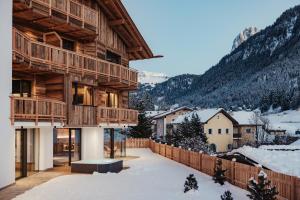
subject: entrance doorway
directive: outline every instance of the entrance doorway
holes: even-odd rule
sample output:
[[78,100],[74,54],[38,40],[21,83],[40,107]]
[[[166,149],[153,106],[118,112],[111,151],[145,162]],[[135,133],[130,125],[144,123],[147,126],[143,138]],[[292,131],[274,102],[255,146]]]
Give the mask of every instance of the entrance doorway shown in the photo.
[[18,179],[24,177],[26,177],[35,173],[38,171],[36,156],[35,157],[36,152],[35,149],[36,147],[35,142],[36,144],[35,131],[34,129],[16,129],[15,132],[15,178]]
[[53,150],[53,161],[54,167],[56,166],[60,166],[71,165],[71,162],[81,160],[81,129],[54,129]]
[[126,155],[126,137],[122,129],[110,129],[106,128],[108,129],[104,129],[104,154],[105,158],[114,158],[125,157]]

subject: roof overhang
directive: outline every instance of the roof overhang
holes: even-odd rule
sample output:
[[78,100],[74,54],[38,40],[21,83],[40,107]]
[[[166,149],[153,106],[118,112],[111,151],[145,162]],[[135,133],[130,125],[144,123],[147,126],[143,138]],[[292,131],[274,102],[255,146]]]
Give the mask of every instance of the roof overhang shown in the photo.
[[128,48],[129,60],[138,60],[160,57],[162,56],[154,56],[151,50],[141,34],[133,21],[127,11],[123,4],[120,0],[96,0],[108,18],[109,24],[112,28],[119,36],[124,42]]

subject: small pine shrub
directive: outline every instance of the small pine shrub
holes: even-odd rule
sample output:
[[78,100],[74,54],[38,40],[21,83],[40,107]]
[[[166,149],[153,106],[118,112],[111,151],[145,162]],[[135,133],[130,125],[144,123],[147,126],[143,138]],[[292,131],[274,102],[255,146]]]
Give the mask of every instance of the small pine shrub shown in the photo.
[[233,200],[232,193],[228,190],[229,191],[225,191],[225,193],[221,196],[221,200]]
[[198,190],[198,184],[196,179],[194,175],[195,174],[190,174],[186,179],[184,186],[184,193],[185,193],[193,189],[194,190]]
[[275,200],[277,199],[276,196],[278,193],[275,186],[271,186],[271,181],[267,180],[267,175],[262,169],[258,175],[258,182],[253,178],[252,178],[249,180],[248,189],[250,193],[250,194],[246,195],[252,200]]
[[224,185],[224,184],[226,180],[225,174],[226,170],[223,170],[222,167],[222,161],[221,159],[217,159],[216,164],[216,166],[214,171],[213,180],[216,182],[214,183],[219,183],[220,185]]

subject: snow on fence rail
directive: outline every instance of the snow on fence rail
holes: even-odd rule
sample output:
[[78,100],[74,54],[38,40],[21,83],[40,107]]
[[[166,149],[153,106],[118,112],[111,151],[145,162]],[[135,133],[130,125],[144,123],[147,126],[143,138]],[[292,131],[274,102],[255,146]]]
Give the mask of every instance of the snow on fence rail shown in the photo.
[[[153,152],[195,169],[211,176],[213,175],[216,161],[217,157],[204,154],[203,153],[195,152],[171,146],[165,144],[155,143],[154,141],[147,139],[130,139],[130,147],[139,148],[150,148]],[[269,179],[273,185],[276,185],[277,191],[279,191],[278,200],[300,200],[300,178],[279,173],[269,170],[264,170],[267,174]],[[223,168],[227,170],[225,174],[228,181],[232,184],[244,189],[247,189],[248,182],[251,177],[254,177],[256,180],[260,169],[257,167],[247,165],[228,160],[222,159],[222,164]],[[143,141],[141,146],[141,141]]]
[[128,138],[126,141],[126,147],[129,148],[149,148],[149,144],[150,140],[149,139],[141,138]]

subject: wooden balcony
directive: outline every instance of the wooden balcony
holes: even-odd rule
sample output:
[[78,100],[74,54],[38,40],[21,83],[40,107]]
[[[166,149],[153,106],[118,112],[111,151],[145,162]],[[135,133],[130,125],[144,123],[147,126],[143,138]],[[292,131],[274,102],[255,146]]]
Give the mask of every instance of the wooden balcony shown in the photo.
[[102,107],[86,106],[81,106],[73,105],[71,110],[69,113],[69,120],[68,125],[71,126],[97,126],[100,124],[137,124],[138,120],[138,111],[134,110],[117,108]]
[[82,40],[86,39],[87,40],[96,38],[98,27],[98,12],[91,8],[77,2],[70,0],[13,0],[13,12],[14,18],[22,20],[26,22],[31,22],[32,24],[41,26],[46,28],[50,31],[56,31],[64,34],[74,38],[74,37]]
[[63,124],[66,120],[66,107],[65,103],[60,101],[48,99],[30,98],[21,97],[17,97],[11,96],[11,123],[13,126],[16,121],[29,122],[35,122],[36,126],[39,122],[49,122],[53,125],[56,121]]
[[233,133],[233,139],[241,139],[242,136],[241,133]]
[[32,70],[51,71],[62,73],[73,73],[94,78],[101,85],[124,90],[135,90],[138,85],[138,73],[136,70],[117,64],[83,54],[67,50],[33,40],[20,31],[14,28],[13,31],[13,56],[14,70],[18,70],[20,71],[32,69]]
[[97,110],[97,122],[98,124],[105,123],[109,123],[128,124],[137,124],[138,122],[138,111],[129,109],[115,108],[102,107],[98,107]]

